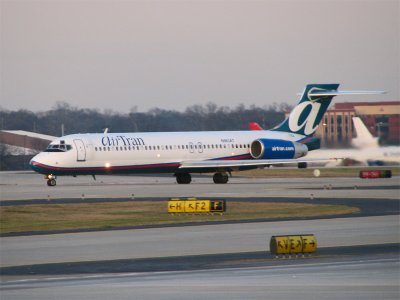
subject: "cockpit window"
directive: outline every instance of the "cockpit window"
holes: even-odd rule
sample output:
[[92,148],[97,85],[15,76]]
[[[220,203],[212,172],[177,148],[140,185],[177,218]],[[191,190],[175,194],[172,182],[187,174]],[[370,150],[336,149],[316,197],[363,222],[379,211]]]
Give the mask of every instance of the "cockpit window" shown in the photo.
[[68,151],[72,149],[72,146],[68,144],[62,143],[60,144],[50,144],[44,152],[64,152]]

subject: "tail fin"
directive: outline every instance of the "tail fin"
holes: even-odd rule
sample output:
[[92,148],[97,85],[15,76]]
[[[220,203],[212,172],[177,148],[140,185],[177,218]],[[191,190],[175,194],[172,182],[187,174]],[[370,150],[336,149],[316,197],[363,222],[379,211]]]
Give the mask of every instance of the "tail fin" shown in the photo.
[[382,94],[386,92],[382,91],[338,91],[339,84],[307,84],[301,96],[300,101],[285,120],[279,125],[272,129],[274,131],[281,131],[300,134],[306,136],[311,136],[316,130],[333,97],[340,95],[354,95],[377,94]]
[[249,122],[248,124],[249,130],[256,131],[261,130],[265,130],[256,122]]
[[310,84],[305,87],[299,102],[286,119],[279,125],[271,130],[280,131],[295,133],[307,136],[312,135],[316,130],[333,97],[338,94],[337,89],[340,84]]
[[354,147],[359,148],[378,148],[379,146],[378,142],[378,138],[372,136],[372,135],[359,117],[354,117],[352,118],[357,137],[352,139],[351,143]]

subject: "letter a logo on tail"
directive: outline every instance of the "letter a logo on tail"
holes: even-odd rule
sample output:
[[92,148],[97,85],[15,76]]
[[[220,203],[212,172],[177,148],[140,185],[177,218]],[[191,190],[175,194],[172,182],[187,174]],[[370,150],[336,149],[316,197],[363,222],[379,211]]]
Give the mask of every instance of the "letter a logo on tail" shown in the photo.
[[[314,133],[318,126],[318,124],[316,121],[319,112],[321,108],[321,104],[317,102],[313,102],[307,101],[297,105],[291,113],[288,119],[288,123],[289,129],[293,132],[298,132],[303,129],[305,135],[310,135]],[[302,123],[300,121],[300,117],[303,111],[309,111],[309,113]]]
[[277,131],[281,131],[295,133],[307,136],[312,135],[316,130],[333,97],[337,94],[337,89],[340,84],[308,84],[302,94],[299,102],[286,119],[281,124],[271,130]]

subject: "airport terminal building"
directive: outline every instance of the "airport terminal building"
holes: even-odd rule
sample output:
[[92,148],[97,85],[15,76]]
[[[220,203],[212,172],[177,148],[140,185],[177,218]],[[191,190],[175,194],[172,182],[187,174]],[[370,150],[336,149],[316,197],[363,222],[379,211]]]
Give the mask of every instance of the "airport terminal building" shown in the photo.
[[349,102],[335,103],[325,114],[315,134],[320,137],[322,145],[334,147],[349,146],[351,140],[355,135],[352,119],[355,116],[360,117],[373,136],[379,137],[380,144],[384,145],[395,144],[400,144],[400,101],[387,101],[383,102]]

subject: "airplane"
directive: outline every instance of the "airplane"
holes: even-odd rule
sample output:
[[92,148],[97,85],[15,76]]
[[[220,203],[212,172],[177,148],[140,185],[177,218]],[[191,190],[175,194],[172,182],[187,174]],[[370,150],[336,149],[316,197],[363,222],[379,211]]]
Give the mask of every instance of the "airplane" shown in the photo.
[[353,117],[352,119],[357,137],[352,139],[351,144],[356,148],[340,149],[321,149],[312,153],[307,154],[307,157],[315,159],[321,158],[327,155],[339,156],[344,159],[340,162],[339,161],[333,162],[328,162],[327,166],[334,166],[340,164],[345,161],[352,161],[365,166],[378,166],[396,164],[400,164],[400,146],[379,146],[377,137],[373,137],[365,125],[359,117]]
[[365,148],[379,148],[379,146],[378,137],[373,137],[365,125],[359,117],[352,117],[352,119],[354,127],[356,133],[356,137],[352,139],[351,144],[354,148],[360,149]]
[[[31,168],[38,173],[44,174],[49,186],[55,186],[57,176],[65,176],[92,175],[95,180],[95,175],[107,174],[148,173],[170,173],[175,175],[178,184],[189,184],[191,180],[191,173],[214,173],[213,180],[215,184],[224,184],[228,182],[228,175],[231,171],[261,168],[275,164],[297,163],[301,165],[313,160],[303,158],[307,153],[320,147],[320,140],[313,135],[317,128],[320,121],[334,96],[343,95],[372,94],[385,93],[381,91],[338,91],[339,84],[307,84],[301,95],[299,102],[283,122],[270,130],[246,131],[171,132],[133,133],[93,133],[68,135],[57,139],[50,143],[46,150],[33,157],[30,163]],[[326,161],[331,159],[323,158],[316,161]]]

